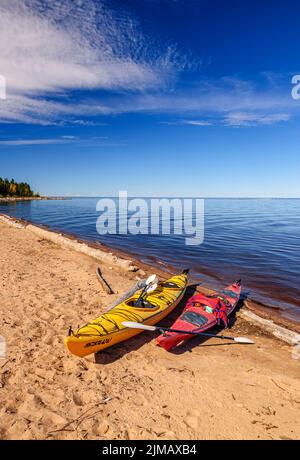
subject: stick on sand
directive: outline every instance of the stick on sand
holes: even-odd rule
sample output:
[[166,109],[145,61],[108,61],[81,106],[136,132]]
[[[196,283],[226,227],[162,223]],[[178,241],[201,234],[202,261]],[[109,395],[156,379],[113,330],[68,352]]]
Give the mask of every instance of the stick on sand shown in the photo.
[[103,276],[101,271],[99,266],[98,268],[97,266],[96,273],[96,274],[100,283],[102,287],[109,295],[114,294],[114,292],[108,283]]

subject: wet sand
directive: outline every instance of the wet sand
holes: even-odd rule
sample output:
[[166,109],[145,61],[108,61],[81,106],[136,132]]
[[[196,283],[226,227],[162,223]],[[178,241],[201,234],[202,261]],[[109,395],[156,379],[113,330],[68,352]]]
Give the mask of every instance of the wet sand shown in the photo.
[[[128,288],[135,284],[137,276],[146,276],[141,271],[131,272],[115,264],[101,263],[102,272],[117,294],[110,296],[103,292],[95,274],[98,261],[83,254],[63,248],[34,234],[25,228],[14,228],[0,221],[0,249],[1,335],[5,337],[7,344],[6,358],[0,360],[0,438],[5,439],[275,439],[295,439],[300,437],[300,382],[300,361],[292,348],[238,317],[228,335],[246,335],[257,342],[251,346],[220,342],[216,338],[205,341],[194,339],[174,353],[168,353],[156,346],[153,333],[146,333],[96,355],[81,359],[68,354],[63,342],[69,326],[76,327],[95,317]],[[164,323],[169,325],[179,312],[178,308]]]

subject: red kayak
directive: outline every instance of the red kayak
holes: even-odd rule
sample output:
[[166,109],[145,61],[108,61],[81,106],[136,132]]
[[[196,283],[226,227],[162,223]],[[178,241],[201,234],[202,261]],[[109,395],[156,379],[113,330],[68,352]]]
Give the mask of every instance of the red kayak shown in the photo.
[[[227,287],[221,292],[215,291],[211,294],[207,295],[199,293],[189,299],[181,315],[170,328],[180,330],[186,331],[203,332],[222,322],[226,328],[228,323],[227,318],[235,308],[239,300],[241,292],[241,280],[240,280]],[[195,336],[187,333],[167,332],[157,338],[157,343],[168,351],[187,339]]]

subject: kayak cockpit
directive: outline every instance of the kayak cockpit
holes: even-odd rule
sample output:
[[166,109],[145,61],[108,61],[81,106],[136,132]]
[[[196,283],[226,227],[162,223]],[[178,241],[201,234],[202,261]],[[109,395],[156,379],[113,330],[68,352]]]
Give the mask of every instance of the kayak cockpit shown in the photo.
[[152,311],[157,309],[160,307],[157,305],[155,305],[145,299],[140,299],[137,305],[137,299],[131,299],[125,303],[129,307],[137,309],[150,310]]

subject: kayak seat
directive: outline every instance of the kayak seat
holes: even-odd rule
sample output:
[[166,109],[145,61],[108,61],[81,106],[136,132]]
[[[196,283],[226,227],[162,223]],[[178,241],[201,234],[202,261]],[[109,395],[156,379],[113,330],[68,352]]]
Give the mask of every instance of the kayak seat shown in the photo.
[[199,313],[191,311],[187,311],[182,315],[181,319],[187,322],[195,325],[201,327],[206,324],[207,324],[208,320],[208,319],[206,316],[202,315]]
[[140,304],[136,305],[136,301],[132,301],[126,302],[127,305],[131,307],[139,308],[152,309],[156,309],[157,307],[157,305],[152,304],[146,300],[142,299],[139,303]]
[[232,298],[236,298],[234,299],[238,298],[238,297],[237,293],[232,290],[228,290],[224,289],[222,292],[223,295],[226,295]]

